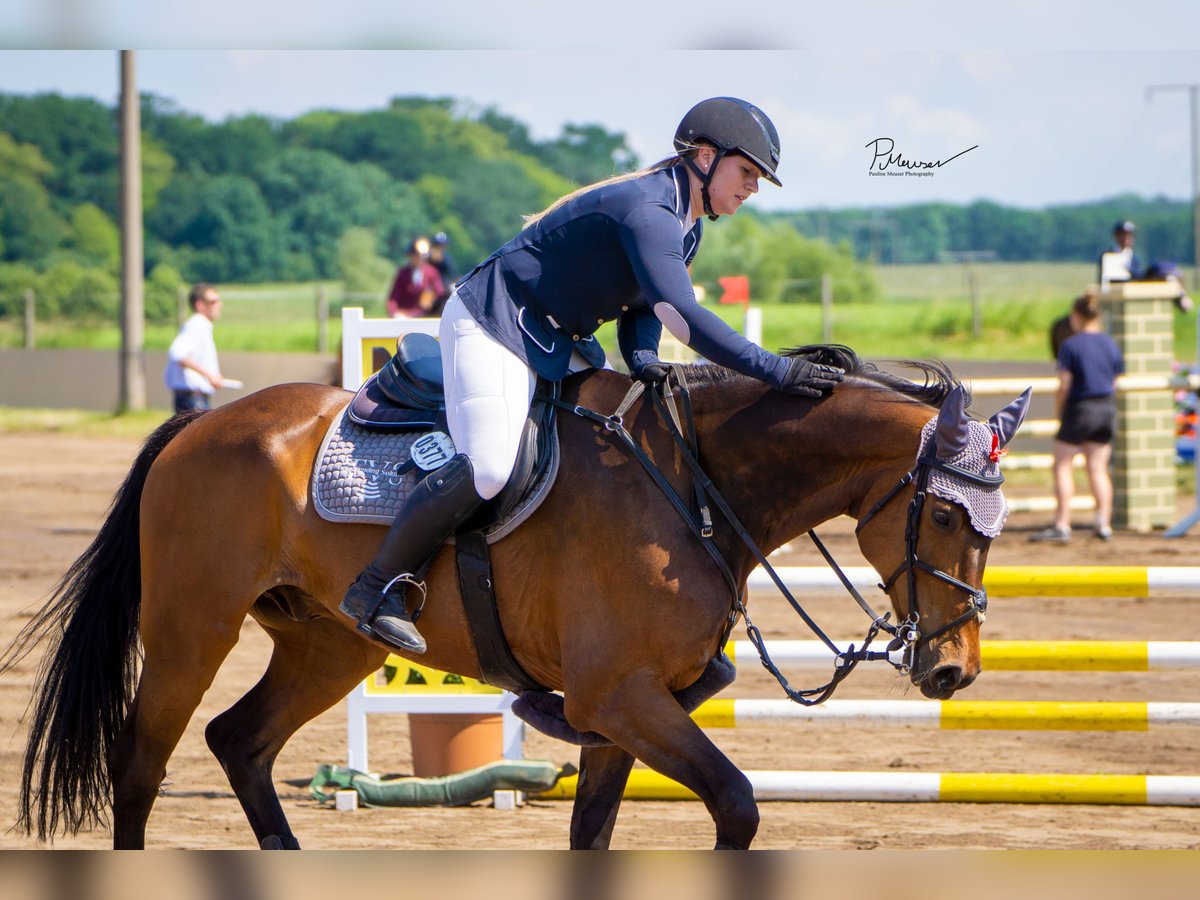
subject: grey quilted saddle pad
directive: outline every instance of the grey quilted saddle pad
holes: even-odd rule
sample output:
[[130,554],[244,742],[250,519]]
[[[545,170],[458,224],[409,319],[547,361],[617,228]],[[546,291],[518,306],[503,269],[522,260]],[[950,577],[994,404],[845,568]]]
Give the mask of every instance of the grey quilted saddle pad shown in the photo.
[[[314,505],[321,517],[331,522],[390,524],[400,507],[426,472],[410,464],[413,445],[426,436],[427,432],[380,432],[367,430],[350,420],[344,409],[334,420],[324,438],[313,469],[311,492]],[[487,529],[488,542],[493,543],[510,533],[540,505],[552,486],[558,471],[558,443],[553,443],[553,457],[545,475],[510,514]]]

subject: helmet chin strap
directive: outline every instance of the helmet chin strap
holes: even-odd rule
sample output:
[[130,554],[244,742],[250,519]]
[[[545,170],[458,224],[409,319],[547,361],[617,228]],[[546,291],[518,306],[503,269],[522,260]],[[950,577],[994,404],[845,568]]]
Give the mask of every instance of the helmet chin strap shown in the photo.
[[701,181],[701,194],[705,214],[711,221],[715,221],[720,217],[712,209],[708,187],[718,164],[728,151],[717,149],[712,162],[707,171],[701,169],[696,163],[692,156],[684,156],[683,161]]

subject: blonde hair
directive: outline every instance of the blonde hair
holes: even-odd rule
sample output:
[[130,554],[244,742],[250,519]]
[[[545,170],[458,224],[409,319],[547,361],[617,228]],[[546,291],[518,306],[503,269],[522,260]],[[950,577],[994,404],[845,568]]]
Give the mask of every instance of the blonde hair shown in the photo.
[[656,163],[638,170],[613,176],[580,188],[559,198],[541,212],[524,217],[523,230],[531,227],[548,215],[575,199],[599,188],[632,180],[680,164],[686,155],[695,151],[698,147],[689,147],[679,153],[663,159]]

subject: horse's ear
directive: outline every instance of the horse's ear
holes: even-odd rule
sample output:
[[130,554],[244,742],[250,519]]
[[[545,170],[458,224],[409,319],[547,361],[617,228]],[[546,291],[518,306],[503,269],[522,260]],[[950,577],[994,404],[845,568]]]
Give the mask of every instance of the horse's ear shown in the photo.
[[949,459],[955,457],[967,447],[969,439],[969,421],[964,408],[964,391],[961,385],[954,388],[942,404],[938,417],[936,429],[936,454],[939,459]]
[[988,420],[988,424],[999,439],[999,446],[1003,447],[1007,445],[1015,435],[1026,415],[1032,391],[1031,386],[1011,403],[996,413]]

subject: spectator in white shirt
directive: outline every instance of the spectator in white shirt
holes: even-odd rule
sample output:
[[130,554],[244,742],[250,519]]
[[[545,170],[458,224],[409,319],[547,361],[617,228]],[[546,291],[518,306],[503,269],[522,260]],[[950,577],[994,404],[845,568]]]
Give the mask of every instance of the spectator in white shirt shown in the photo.
[[170,346],[164,378],[167,386],[174,394],[174,408],[176,413],[191,409],[210,409],[212,395],[223,383],[213,335],[213,323],[221,315],[222,301],[214,286],[201,283],[193,286],[189,295],[189,305],[194,312],[183,325]]

